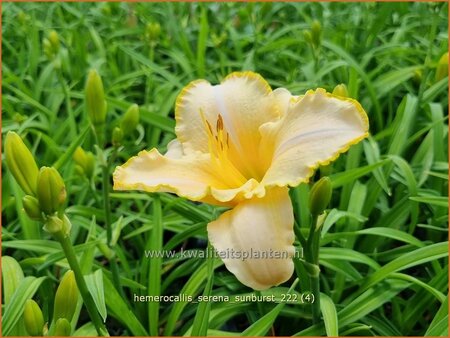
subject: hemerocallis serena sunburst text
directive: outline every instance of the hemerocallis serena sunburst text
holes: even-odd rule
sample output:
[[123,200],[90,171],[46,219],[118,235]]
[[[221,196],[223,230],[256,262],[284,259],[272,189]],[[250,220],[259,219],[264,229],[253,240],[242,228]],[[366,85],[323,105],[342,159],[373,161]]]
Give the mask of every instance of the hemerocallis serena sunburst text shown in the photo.
[[162,155],[155,149],[141,152],[114,171],[114,189],[119,190],[141,190],[149,192],[170,192],[193,201],[198,201],[231,208],[207,225],[208,237],[215,250],[224,251],[231,249],[241,252],[265,252],[280,253],[269,258],[253,257],[242,259],[234,257],[222,257],[227,268],[244,284],[256,290],[263,290],[287,281],[293,275],[294,235],[294,214],[287,189],[308,181],[318,166],[328,164],[368,135],[368,118],[360,104],[355,100],[330,94],[323,89],[311,90],[300,96],[294,96],[284,88],[273,90],[260,75],[250,72],[237,72],[229,75],[218,85],[212,85],[204,80],[193,81],[184,88],[178,97],[175,108],[176,128],[176,139],[170,142],[166,154]]

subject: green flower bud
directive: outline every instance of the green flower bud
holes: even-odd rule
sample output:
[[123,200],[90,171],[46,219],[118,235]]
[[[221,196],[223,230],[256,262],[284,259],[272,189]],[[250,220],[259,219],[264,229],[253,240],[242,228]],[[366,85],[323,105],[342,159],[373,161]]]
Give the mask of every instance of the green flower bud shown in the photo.
[[86,157],[86,162],[84,168],[85,173],[88,178],[89,178],[93,177],[95,170],[95,166],[96,160],[95,155],[91,152],[87,152]]
[[121,122],[121,128],[124,134],[126,135],[133,131],[137,126],[139,122],[139,106],[136,104],[132,104],[128,109],[124,115]]
[[72,225],[70,221],[66,215],[65,214],[61,217],[59,217],[55,215],[45,217],[45,221],[43,229],[47,232],[51,234],[61,233],[65,236],[69,236]]
[[28,119],[27,118],[27,117],[17,112],[13,115],[13,121],[19,124],[21,124]]
[[322,29],[321,25],[319,21],[315,20],[312,24],[311,29],[312,42],[315,47],[319,47],[321,43],[321,39]]
[[85,99],[87,112],[90,119],[94,127],[102,126],[105,123],[106,117],[107,104],[105,100],[104,93],[103,84],[101,78],[96,70],[90,70],[87,80],[85,90]]
[[63,277],[60,283],[55,295],[54,310],[54,318],[56,322],[59,318],[64,318],[70,322],[75,312],[77,306],[78,296],[78,290],[75,278],[74,272],[69,269]]
[[31,195],[36,195],[36,184],[39,171],[33,156],[20,137],[20,136],[13,132],[8,132],[5,142],[5,154],[7,167],[12,174],[19,185],[26,194]]
[[60,44],[58,33],[56,31],[52,30],[49,35],[49,36],[48,40],[50,41],[52,49],[54,54],[56,54],[59,52]]
[[95,157],[93,153],[84,151],[81,147],[78,147],[75,151],[73,155],[73,159],[77,165],[75,169],[79,171],[81,175],[85,175],[86,177],[90,178],[93,176],[95,168]]
[[423,77],[423,75],[422,70],[418,69],[417,68],[414,72],[413,77],[413,81],[418,87],[422,81]]
[[43,228],[45,231],[51,234],[54,234],[62,231],[64,223],[63,222],[58,216],[49,216],[45,218],[45,222]]
[[71,334],[71,326],[69,322],[66,318],[59,318],[56,322],[55,327],[54,336],[64,337],[72,335]]
[[448,76],[448,56],[449,58],[448,52],[447,52],[443,54],[440,59],[437,66],[435,78],[436,82],[441,80],[447,76]]
[[44,320],[43,315],[41,310],[38,304],[32,299],[28,299],[25,304],[23,315],[24,323],[26,330],[30,336],[43,336]]
[[349,96],[347,88],[345,84],[340,84],[334,87],[332,94],[335,95],[342,97],[347,97]]
[[122,140],[123,140],[123,132],[121,128],[120,127],[116,127],[113,129],[112,138],[112,143],[114,146],[118,146],[120,145]]
[[34,220],[39,221],[43,220],[42,212],[40,208],[38,199],[33,196],[29,195],[25,195],[22,199],[23,208],[30,219]]
[[44,53],[47,57],[47,58],[51,60],[54,56],[53,54],[53,50],[51,42],[46,38],[44,38],[43,41],[43,49]]
[[20,24],[23,25],[25,24],[28,19],[26,14],[22,11],[20,11],[17,16],[17,18]]
[[65,187],[64,182],[58,171],[52,167],[42,167],[39,172],[37,183],[37,195],[41,209],[47,215],[52,215],[56,212],[58,212],[61,210],[66,199],[66,191]]
[[107,16],[111,15],[111,8],[109,4],[109,3],[106,2],[101,8],[101,11],[103,15]]
[[156,23],[148,23],[146,28],[145,35],[146,39],[151,43],[155,43],[158,41],[161,31],[161,27],[159,23],[155,22]]
[[305,40],[308,44],[312,44],[312,36],[310,31],[309,30],[305,30],[304,29],[303,34]]
[[325,210],[329,203],[331,199],[332,191],[331,181],[328,177],[324,177],[317,181],[313,186],[310,192],[309,199],[309,206],[311,214],[315,215],[319,215]]
[[73,159],[78,165],[83,166],[83,165],[86,160],[87,155],[83,148],[79,147],[78,146],[72,156]]

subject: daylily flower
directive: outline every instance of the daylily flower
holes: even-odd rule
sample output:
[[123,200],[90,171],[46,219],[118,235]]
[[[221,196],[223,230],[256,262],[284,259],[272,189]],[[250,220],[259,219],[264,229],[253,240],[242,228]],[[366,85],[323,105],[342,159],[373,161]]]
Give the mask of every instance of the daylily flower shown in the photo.
[[368,135],[368,117],[358,101],[333,95],[322,89],[307,92],[304,96],[292,96],[288,90],[280,88],[273,91],[269,85],[260,75],[250,72],[236,72],[226,77],[220,85],[212,85],[204,80],[193,81],[183,89],[177,98],[175,112],[177,138],[169,143],[167,153],[163,156],[155,149],[141,152],[114,172],[114,190],[141,190],[149,192],[169,192],[188,199],[232,208],[207,225],[208,238],[217,251],[226,253],[232,249],[236,255],[221,256],[227,268],[244,284],[256,290],[262,290],[286,281],[291,277],[294,269],[292,258],[294,252],[293,211],[287,188],[307,182],[319,165],[326,165]]

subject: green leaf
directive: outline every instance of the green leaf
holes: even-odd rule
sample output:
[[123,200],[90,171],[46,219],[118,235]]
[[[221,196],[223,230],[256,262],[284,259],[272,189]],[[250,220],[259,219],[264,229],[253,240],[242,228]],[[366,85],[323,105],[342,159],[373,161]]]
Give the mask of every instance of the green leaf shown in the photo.
[[341,173],[337,173],[329,176],[330,177],[333,189],[340,187],[348,183],[353,183],[356,179],[366,175],[371,172],[380,167],[390,162],[390,160],[386,159],[379,162],[369,165],[353,169],[351,169]]
[[[207,266],[207,262],[204,262],[192,275],[189,279],[184,285],[179,294],[184,294],[187,296],[192,296],[192,297],[196,295],[203,282],[207,277],[208,268]],[[170,312],[168,316],[166,325],[164,335],[172,335],[179,318],[183,310],[189,302],[185,301],[179,301],[181,302],[174,303]],[[220,266],[224,263],[216,259],[214,263],[214,268]]]
[[202,79],[205,75],[205,56],[208,36],[209,28],[208,22],[207,11],[205,7],[202,7],[201,12],[200,19],[200,23],[197,46],[197,68],[198,76]]
[[2,256],[1,261],[2,275],[3,297],[5,306],[6,304],[7,306],[14,293],[24,278],[24,275],[22,269],[17,261],[13,257],[7,256]]
[[441,336],[448,337],[448,294],[447,296],[433,319],[424,336]]
[[93,322],[88,322],[77,329],[72,335],[72,336],[87,337],[97,337],[98,335],[95,326],[91,323]]
[[16,290],[11,298],[9,303],[7,304],[3,313],[2,324],[2,334],[7,337],[21,317],[23,312],[26,300],[31,299],[41,284],[47,277],[42,277],[38,278],[34,277],[25,277],[18,286]]
[[320,306],[327,335],[330,337],[335,336],[339,336],[339,330],[338,319],[336,309],[332,299],[325,294],[321,292],[320,299]]
[[[148,249],[156,253],[162,251],[163,241],[163,227],[162,218],[161,201],[158,195],[155,194],[153,200],[153,215],[154,225],[149,240]],[[148,295],[153,296],[159,296],[161,292],[161,276],[162,256],[157,256],[152,259],[149,265],[148,278]],[[160,302],[148,302],[148,310],[149,330],[151,335],[155,336],[159,336],[159,310]]]
[[94,273],[84,276],[86,283],[88,289],[96,305],[98,311],[103,319],[104,323],[106,321],[107,313],[105,301],[105,295],[103,283],[103,277],[102,270],[98,268]]
[[76,139],[72,141],[70,145],[63,153],[53,165],[54,169],[58,169],[64,166],[71,158],[77,147],[81,145],[85,139],[86,135],[91,128],[90,124],[84,128]]
[[379,269],[369,276],[359,290],[366,290],[371,286],[389,277],[392,272],[403,270],[407,268],[425,263],[444,257],[448,256],[448,242],[441,242],[417,249],[399,257],[393,260]]
[[448,197],[444,196],[424,196],[420,197],[410,197],[410,201],[411,200],[421,203],[424,203],[436,206],[443,207],[448,207],[449,203]]
[[[285,304],[284,302],[277,305],[270,311],[258,320],[240,334],[243,336],[263,336],[267,334],[267,332],[272,326]],[[298,277],[289,289],[288,294],[290,294],[297,284],[299,280]]]
[[[206,302],[204,301],[199,303],[196,314],[194,320],[192,329],[191,336],[206,336],[208,332],[209,315],[211,308],[211,302]],[[208,297],[211,295],[214,282],[214,259],[209,256],[207,267],[208,275],[204,291],[202,296]],[[208,243],[207,251],[213,250],[212,246]]]
[[147,332],[135,315],[125,302],[117,291],[112,283],[104,274],[103,279],[104,289],[104,293],[107,295],[105,299],[106,305],[109,311],[107,312],[126,326],[134,336],[148,336]]

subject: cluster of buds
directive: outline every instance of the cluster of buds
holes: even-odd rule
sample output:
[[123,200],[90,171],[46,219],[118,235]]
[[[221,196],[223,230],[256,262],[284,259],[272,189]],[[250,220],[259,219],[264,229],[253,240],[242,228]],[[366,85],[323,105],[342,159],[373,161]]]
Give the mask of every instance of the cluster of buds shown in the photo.
[[13,132],[8,132],[5,142],[5,149],[6,163],[9,170],[21,188],[26,194],[22,199],[23,207],[26,213],[31,219],[44,222],[44,230],[53,233],[61,231],[66,235],[69,233],[71,226],[70,222],[64,213],[64,206],[67,196],[64,182],[58,171],[52,167],[43,167],[39,170],[37,165],[31,153],[20,137],[20,136]]
[[58,336],[70,336],[72,330],[70,322],[74,316],[77,307],[78,297],[78,290],[73,271],[69,270],[64,275],[59,285],[55,295],[53,318],[52,324],[49,331],[44,321],[44,317],[41,309],[35,301],[30,299],[26,301],[23,315],[25,328],[30,336],[40,336],[47,335]]
[[48,38],[43,38],[43,49],[45,54],[48,58],[50,60],[54,60],[57,55],[59,51],[60,47],[60,42],[58,34],[56,31],[53,30],[49,33]]
[[122,118],[118,126],[114,128],[112,136],[112,142],[115,147],[119,146],[123,139],[124,135],[128,135],[134,131],[138,125],[140,117],[139,108],[138,104],[132,104],[125,113]]
[[[85,90],[85,101],[87,113],[90,120],[100,141],[103,139],[104,126],[106,121],[107,107],[102,80],[100,76],[96,70],[91,70],[88,75]],[[115,147],[118,147],[121,143],[125,135],[127,135],[134,131],[139,123],[140,116],[138,104],[132,104],[124,114],[118,126],[115,127],[112,132],[112,142]],[[80,159],[80,161],[74,158],[77,163],[81,165],[84,171],[88,177],[93,168],[84,166],[80,164],[83,163],[86,158],[79,150],[77,154],[74,155]],[[91,156],[88,153],[87,156]]]
[[303,33],[305,41],[310,44],[313,48],[317,49],[319,48],[321,44],[322,34],[322,27],[319,21],[315,20],[312,24],[310,30],[305,30]]
[[95,167],[95,156],[92,152],[83,150],[80,146],[75,151],[73,155],[73,159],[75,163],[75,170],[81,175],[86,177],[91,180],[94,175]]
[[145,39],[151,46],[155,46],[158,44],[160,35],[161,33],[161,28],[160,24],[156,22],[151,22],[153,23],[148,23],[145,30],[145,36],[144,34]]

